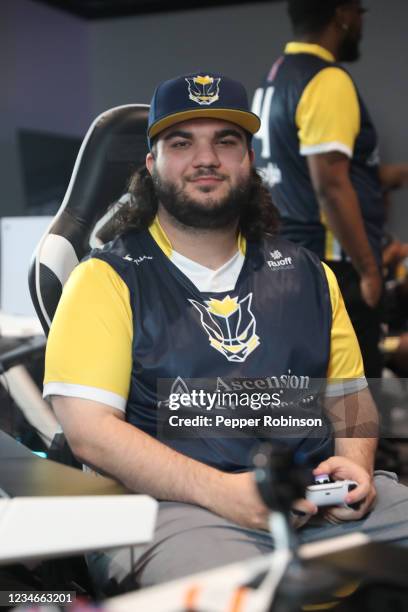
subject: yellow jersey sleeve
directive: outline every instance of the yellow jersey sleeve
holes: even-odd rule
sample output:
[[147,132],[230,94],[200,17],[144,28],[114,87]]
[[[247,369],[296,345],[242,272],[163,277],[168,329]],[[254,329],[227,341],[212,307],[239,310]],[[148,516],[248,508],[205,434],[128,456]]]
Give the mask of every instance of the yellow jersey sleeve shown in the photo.
[[128,287],[110,265],[103,261],[95,258],[81,263],[74,269],[65,286],[53,320],[46,348],[44,391],[44,396],[61,395],[89,399],[103,403],[123,411],[125,410],[131,379],[133,324]]
[[333,396],[342,395],[355,392],[367,386],[364,371],[362,356],[355,332],[349,317],[334,273],[324,262],[323,265],[329,287],[332,310],[332,322],[330,356],[327,378],[327,384],[326,395]]
[[356,89],[349,75],[339,67],[329,67],[320,71],[306,86],[298,103],[295,119],[300,143],[300,154],[307,155],[336,151],[341,152],[351,158],[353,154],[355,141],[360,129],[360,108]]

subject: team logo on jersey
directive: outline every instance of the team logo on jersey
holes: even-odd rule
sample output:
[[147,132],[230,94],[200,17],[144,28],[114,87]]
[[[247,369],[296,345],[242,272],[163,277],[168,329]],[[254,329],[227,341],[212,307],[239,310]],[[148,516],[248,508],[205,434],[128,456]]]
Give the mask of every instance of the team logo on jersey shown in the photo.
[[240,301],[235,297],[226,296],[223,300],[211,299],[203,304],[194,300],[189,300],[200,314],[200,321],[209,338],[211,346],[225,356],[228,361],[235,362],[244,362],[250,353],[254,351],[261,342],[256,334],[256,321],[251,309],[251,305],[253,294],[251,293]]
[[280,251],[276,249],[276,250],[270,252],[271,260],[267,261],[267,265],[268,265],[270,269],[274,270],[279,269],[294,269],[293,261],[293,257],[284,257]]
[[215,78],[208,76],[203,76],[197,75],[196,77],[184,79],[188,82],[189,99],[201,105],[210,105],[218,100],[219,100],[219,84],[222,78]]

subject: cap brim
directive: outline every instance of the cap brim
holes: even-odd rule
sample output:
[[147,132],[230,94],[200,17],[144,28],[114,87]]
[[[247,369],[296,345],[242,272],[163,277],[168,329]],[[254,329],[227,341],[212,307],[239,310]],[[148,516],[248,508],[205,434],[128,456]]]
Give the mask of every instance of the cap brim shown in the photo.
[[153,138],[159,133],[177,123],[197,118],[208,118],[225,120],[238,125],[253,135],[259,130],[261,122],[258,116],[251,112],[238,110],[217,108],[198,108],[179,112],[165,117],[151,125],[148,131],[148,137]]

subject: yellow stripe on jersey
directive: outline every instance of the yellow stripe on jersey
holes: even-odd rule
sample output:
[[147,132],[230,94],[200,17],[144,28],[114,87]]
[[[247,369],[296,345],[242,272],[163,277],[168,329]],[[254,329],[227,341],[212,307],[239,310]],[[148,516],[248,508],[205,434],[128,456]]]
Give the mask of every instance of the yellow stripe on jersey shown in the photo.
[[295,117],[300,145],[300,154],[308,155],[334,151],[339,151],[352,158],[356,138],[360,130],[360,108],[355,87],[349,75],[341,69],[333,66],[323,69],[308,83],[303,92],[298,104]]
[[238,239],[238,248],[241,253],[241,254],[245,256],[246,252],[246,247],[247,245],[245,237],[240,233],[239,232]]
[[[167,235],[161,225],[157,216],[156,216],[152,223],[149,227],[149,231],[154,240],[165,254],[165,255],[171,259],[173,248],[171,243]],[[237,239],[238,249],[245,257],[246,251],[246,239],[240,232]]]
[[325,259],[330,261],[333,260],[334,248],[334,239],[335,241],[334,235],[332,231],[326,227],[325,242]]
[[152,223],[149,227],[149,231],[151,235],[155,241],[167,257],[171,258],[172,251],[173,249],[169,239],[161,226],[157,216],[156,216]]
[[334,62],[335,58],[333,54],[329,51],[323,47],[319,45],[311,43],[297,42],[290,42],[286,44],[284,52],[288,54],[307,53],[315,55],[325,60],[330,62]]
[[329,287],[332,309],[332,318],[331,341],[330,358],[327,376],[328,382],[332,381],[355,380],[364,377],[364,371],[362,358],[360,349],[355,332],[348,315],[344,303],[336,278],[332,270],[328,266],[323,263],[324,268]]
[[[81,386],[106,391],[106,403],[110,404],[109,393],[121,397],[126,404],[131,378],[133,326],[128,287],[108,263],[95,258],[79,264],[71,274],[65,286],[53,320],[47,344],[45,367],[45,385],[58,390],[57,384]],[[95,395],[95,400],[102,398],[100,393]],[[81,397],[80,392],[69,394]],[[87,394],[87,398],[92,400],[92,395]]]

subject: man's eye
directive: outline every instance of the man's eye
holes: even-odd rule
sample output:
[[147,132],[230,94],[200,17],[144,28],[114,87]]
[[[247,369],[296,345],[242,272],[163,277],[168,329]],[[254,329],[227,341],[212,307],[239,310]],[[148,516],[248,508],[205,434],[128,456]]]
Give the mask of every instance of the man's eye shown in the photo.
[[186,148],[188,145],[189,144],[188,141],[176,141],[171,144],[172,148]]
[[229,138],[224,138],[219,141],[219,144],[226,146],[233,146],[237,145],[237,141],[233,139]]

